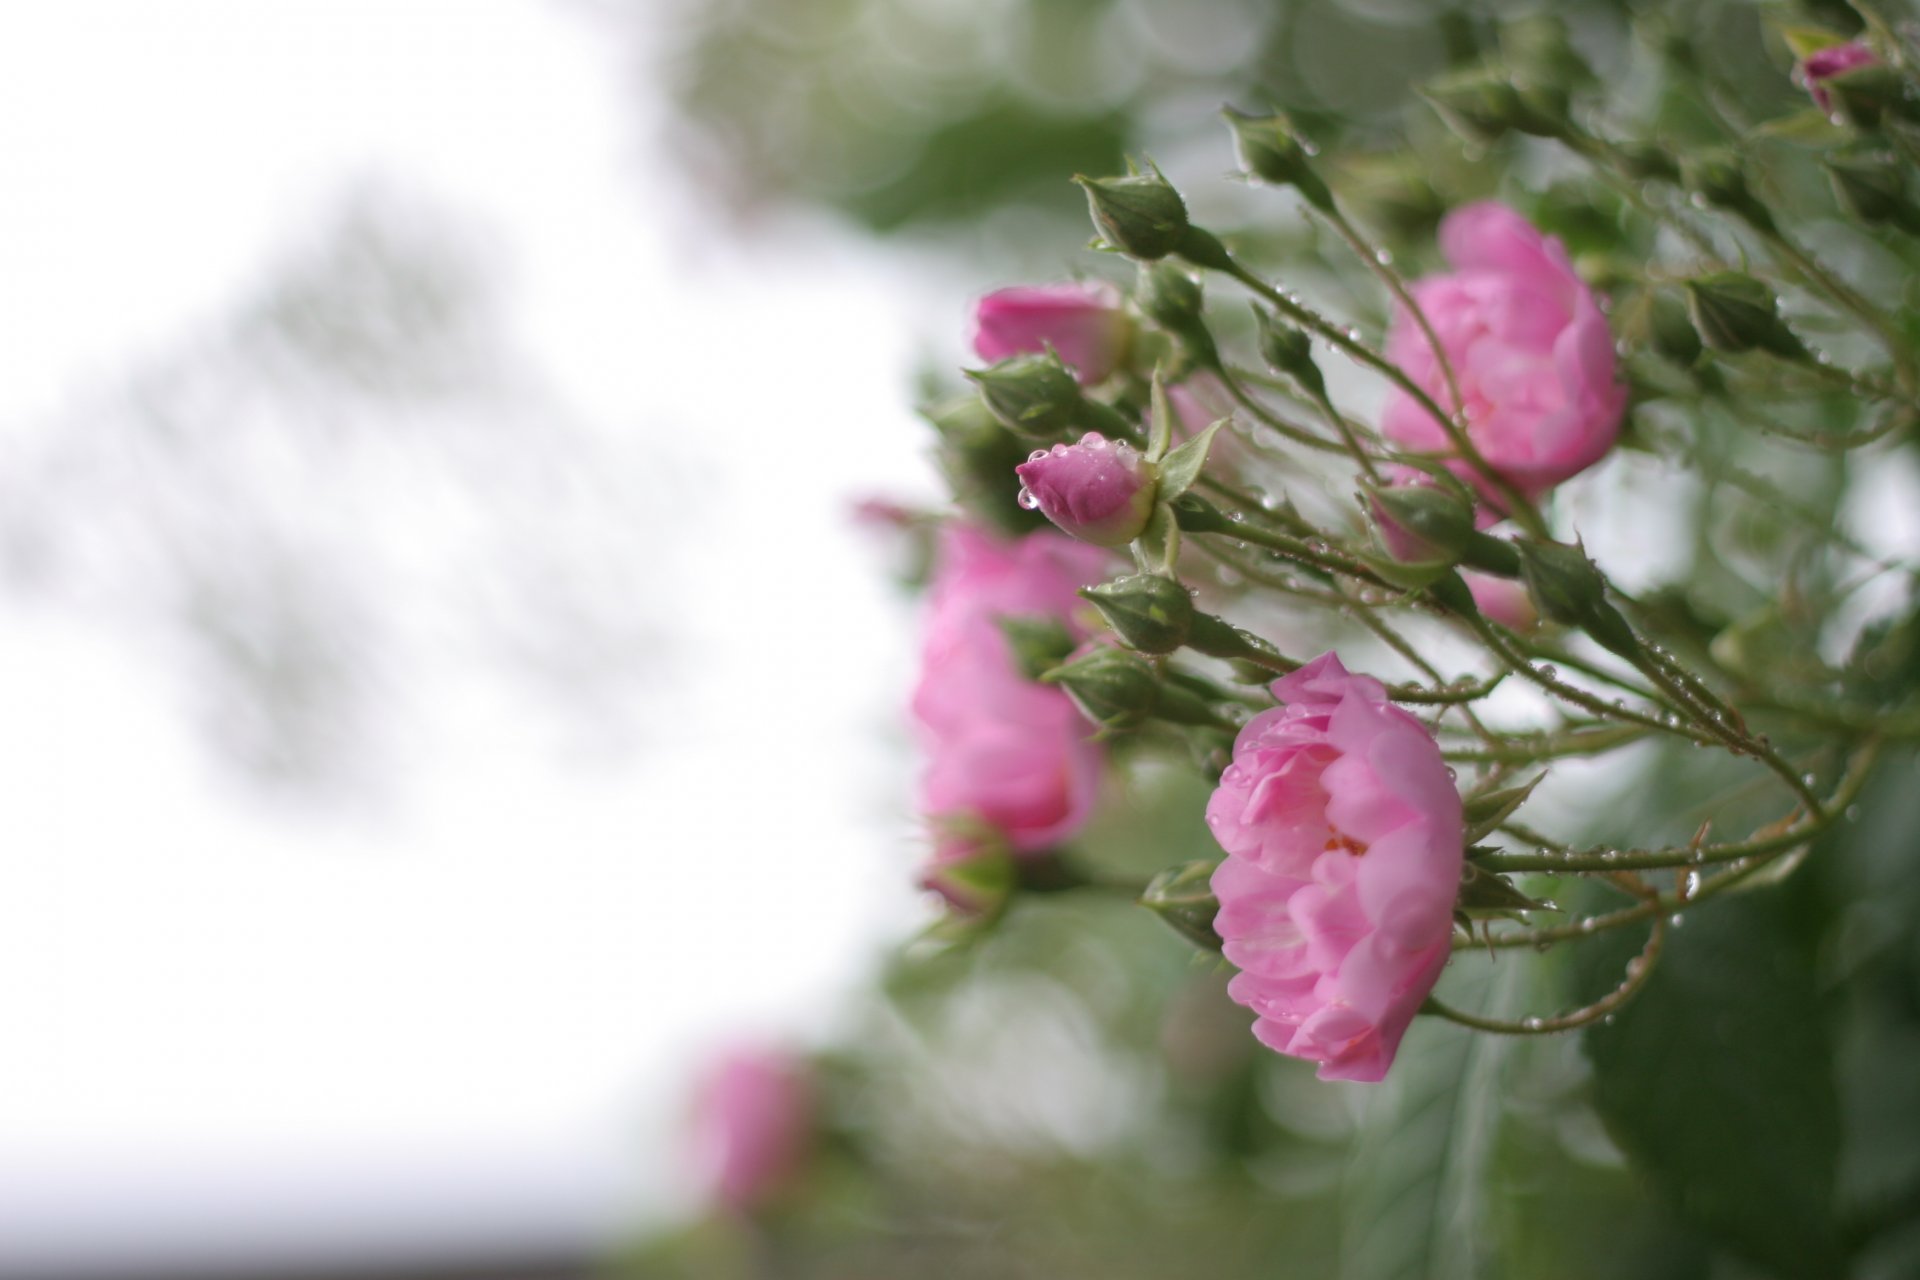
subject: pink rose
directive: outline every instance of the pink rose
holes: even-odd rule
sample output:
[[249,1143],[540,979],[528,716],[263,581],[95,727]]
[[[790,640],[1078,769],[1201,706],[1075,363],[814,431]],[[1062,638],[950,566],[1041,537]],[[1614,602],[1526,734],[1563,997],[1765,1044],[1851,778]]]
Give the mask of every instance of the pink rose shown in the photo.
[[1451,918],[1463,866],[1463,808],[1433,735],[1407,712],[1391,704],[1378,680],[1350,674],[1330,652],[1273,684],[1284,706],[1256,715],[1238,734],[1233,758],[1208,806],[1207,821],[1228,856],[1211,877],[1225,957],[1241,971],[1228,986],[1232,998],[1256,1012],[1255,1036],[1279,1052],[1317,1062],[1321,1079],[1380,1080],[1450,953]]
[[1088,739],[1090,729],[1063,690],[1029,680],[1018,668],[998,620],[1009,615],[1038,616],[1060,619],[1076,637],[1083,633],[1071,620],[1082,604],[1076,590],[1105,576],[1106,553],[1045,530],[1010,543],[963,523],[951,523],[940,533],[920,672],[912,706],[928,761],[919,792],[922,810],[942,831],[941,843],[952,857],[975,844],[982,826],[999,837],[1016,853],[1041,852],[1078,830],[1092,809],[1101,763],[1100,747]]
[[[1512,209],[1492,201],[1457,208],[1440,225],[1439,242],[1454,271],[1415,282],[1412,293],[1437,335],[1458,380],[1470,438],[1488,464],[1529,496],[1537,496],[1601,459],[1615,441],[1626,402],[1627,390],[1617,379],[1613,338],[1593,294],[1575,274],[1559,240],[1543,236]],[[1397,312],[1388,337],[1388,356],[1442,407],[1455,410],[1431,346],[1410,315]],[[1412,396],[1395,387],[1386,404],[1381,427],[1390,438],[1412,449],[1445,453],[1450,447],[1444,428]],[[1464,461],[1453,462],[1455,472],[1485,490],[1484,480]]]
[[1157,478],[1140,451],[1124,441],[1109,441],[1097,432],[1089,432],[1072,445],[1061,444],[1032,453],[1029,461],[1014,468],[1023,485],[1021,505],[1039,509],[1055,526],[1075,538],[1101,546],[1123,546],[1141,534],[1153,510]]
[[1523,633],[1533,630],[1539,621],[1536,607],[1526,587],[1520,581],[1471,572],[1463,572],[1462,577],[1479,611],[1486,617],[1514,631]]
[[1832,110],[1831,96],[1825,87],[1825,82],[1848,71],[1881,62],[1878,55],[1866,45],[1857,40],[1820,49],[1808,55],[1800,64],[1801,74],[1810,95],[1824,113]]
[[973,346],[977,355],[985,361],[998,361],[1017,354],[1042,351],[1050,346],[1075,372],[1079,382],[1090,385],[1102,381],[1116,368],[1124,353],[1131,328],[1115,289],[1103,284],[1066,284],[1004,288],[980,299],[975,308]]
[[696,1095],[693,1115],[695,1155],[700,1173],[717,1201],[738,1211],[757,1208],[790,1184],[804,1165],[810,1143],[813,1111],[812,1084],[803,1062],[790,1054],[764,1047],[736,1048],[712,1064]]

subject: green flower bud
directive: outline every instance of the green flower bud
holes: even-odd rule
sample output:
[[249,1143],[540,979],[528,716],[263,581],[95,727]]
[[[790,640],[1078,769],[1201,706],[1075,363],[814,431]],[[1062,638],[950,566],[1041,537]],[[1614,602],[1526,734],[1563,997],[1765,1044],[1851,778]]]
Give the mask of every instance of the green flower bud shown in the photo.
[[1218,350],[1204,317],[1202,287],[1194,278],[1175,263],[1164,260],[1141,265],[1135,300],[1143,314],[1168,333],[1178,338],[1196,364],[1206,368],[1218,367]]
[[1313,358],[1311,337],[1304,330],[1285,323],[1271,313],[1256,309],[1259,348],[1263,359],[1276,372],[1293,378],[1303,389],[1316,398],[1324,398],[1326,394],[1324,379]]
[[1158,174],[1095,179],[1078,176],[1074,179],[1086,192],[1093,221],[1101,236],[1113,247],[1133,257],[1145,260],[1157,260],[1178,251],[1189,234],[1190,224],[1184,202],[1174,187]]
[[1210,888],[1210,879],[1218,863],[1210,861],[1195,861],[1168,868],[1154,877],[1138,901],[1183,937],[1202,949],[1218,951],[1223,944],[1212,923],[1220,907]]
[[1771,215],[1752,193],[1739,159],[1730,151],[1708,152],[1688,157],[1682,164],[1682,179],[1685,186],[1707,205],[1733,214],[1757,229],[1768,232],[1776,228]]
[[1514,542],[1524,580],[1541,615],[1554,622],[1583,630],[1609,652],[1631,657],[1641,648],[1628,623],[1606,598],[1604,577],[1580,547],[1522,538]]
[[1071,433],[1084,419],[1084,395],[1073,373],[1055,353],[1047,352],[1016,355],[982,370],[968,370],[965,375],[977,385],[986,404],[1002,423],[1021,435],[1037,439],[1051,439]]
[[1486,67],[1475,67],[1439,76],[1420,89],[1420,94],[1429,101],[1452,129],[1468,142],[1484,144],[1498,140],[1515,127],[1514,120],[1524,112],[1518,91],[1508,78]]
[[1828,157],[1825,161],[1837,200],[1853,216],[1868,224],[1889,224],[1911,233],[1920,230],[1920,208],[1916,208],[1909,194],[1905,166],[1883,153]]
[[1809,360],[1810,354],[1777,314],[1777,300],[1771,289],[1755,278],[1737,272],[1717,272],[1686,281],[1689,315],[1698,334],[1705,346],[1718,352],[1733,354],[1758,348],[1790,360]]
[[1018,488],[1007,481],[1014,468],[1027,459],[1033,446],[1009,432],[977,395],[963,395],[921,410],[939,435],[936,460],[958,503],[1004,533],[1022,534],[1045,522],[1043,517],[1018,505]]
[[1428,237],[1448,206],[1414,158],[1402,155],[1364,155],[1343,157],[1338,174],[1344,203],[1366,220],[1393,235],[1415,240]]
[[1659,291],[1652,294],[1649,313],[1650,345],[1663,357],[1683,367],[1691,367],[1699,358],[1702,348],[1701,338],[1689,318],[1686,305],[1669,291]]
[[1322,211],[1331,212],[1334,207],[1331,192],[1310,166],[1312,148],[1298,137],[1288,119],[1284,115],[1252,116],[1227,107],[1222,113],[1234,135],[1243,168],[1252,175],[1274,185],[1295,187],[1308,202]]
[[1432,485],[1406,484],[1373,489],[1369,495],[1373,517],[1381,548],[1397,562],[1411,566],[1436,565],[1450,567],[1458,562],[1476,530],[1471,506],[1452,492]]
[[1160,702],[1161,686],[1159,675],[1146,659],[1128,650],[1102,645],[1087,654],[1048,672],[1043,679],[1064,689],[1085,716],[1106,731],[1121,731],[1137,728],[1153,716]]
[[1124,644],[1137,651],[1150,654],[1170,654],[1184,645],[1190,632],[1195,612],[1188,590],[1172,578],[1154,574],[1138,574],[1082,589],[1080,594],[1092,602]]

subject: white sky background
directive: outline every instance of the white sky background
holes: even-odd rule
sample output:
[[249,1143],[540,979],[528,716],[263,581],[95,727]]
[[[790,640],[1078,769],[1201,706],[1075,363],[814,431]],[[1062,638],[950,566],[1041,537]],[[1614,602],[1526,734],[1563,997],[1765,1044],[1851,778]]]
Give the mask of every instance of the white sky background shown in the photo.
[[[333,809],[260,797],[211,752],[183,703],[178,665],[110,580],[75,610],[54,599],[0,592],[0,1273],[199,1255],[206,1249],[328,1251],[563,1241],[688,1201],[673,1164],[673,1109],[701,1053],[742,1032],[821,1039],[885,941],[912,926],[905,763],[888,731],[909,674],[909,617],[844,507],[866,492],[932,492],[906,401],[910,338],[951,307],[956,355],[962,298],[828,228],[791,226],[747,250],[699,237],[697,210],[643,159],[661,119],[632,51],[586,10],[522,0],[277,0],[274,4],[125,1],[0,7],[0,478],[128,375],[219,319],[349,191],[369,184],[427,202],[492,247],[508,345],[578,425],[617,458],[659,450],[689,521],[666,537],[666,666],[631,752],[566,746],[461,648],[416,641],[381,802]],[[425,503],[403,533],[430,544],[448,534]]]

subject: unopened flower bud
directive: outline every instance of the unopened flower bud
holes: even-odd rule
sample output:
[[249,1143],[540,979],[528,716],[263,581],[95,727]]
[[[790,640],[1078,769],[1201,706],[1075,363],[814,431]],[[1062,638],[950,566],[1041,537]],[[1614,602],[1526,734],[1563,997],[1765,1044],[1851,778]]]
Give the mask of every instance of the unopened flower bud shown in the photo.
[[1184,645],[1192,628],[1195,611],[1188,590],[1174,579],[1155,574],[1139,574],[1081,589],[1080,594],[1092,602],[1126,646],[1147,654],[1168,654]]
[[1136,448],[1123,441],[1109,441],[1097,432],[1089,432],[1072,445],[1061,444],[1036,452],[1015,470],[1023,486],[1021,504],[1040,511],[1061,530],[1081,540],[1102,546],[1122,546],[1141,535],[1152,514],[1158,482],[1156,471]]
[[1526,587],[1521,583],[1510,579],[1469,572],[1461,575],[1476,606],[1485,617],[1513,631],[1524,633],[1534,630],[1539,625],[1539,615]]
[[1375,489],[1369,494],[1372,514],[1382,549],[1398,563],[1411,567],[1431,565],[1449,567],[1458,562],[1469,540],[1476,533],[1472,508],[1456,494],[1432,485],[1408,484]]
[[1920,211],[1910,197],[1905,167],[1891,156],[1876,154],[1828,157],[1825,162],[1838,202],[1855,217],[1868,224],[1889,224],[1911,233],[1920,231]]
[[1100,383],[1118,366],[1127,347],[1132,326],[1115,289],[1105,284],[1070,283],[1003,288],[980,299],[975,308],[973,346],[977,357],[993,362],[1018,354],[1054,350],[1084,384]]
[[1159,675],[1145,658],[1127,650],[1109,646],[1102,646],[1046,674],[1045,681],[1063,688],[1087,718],[1104,729],[1117,731],[1136,728],[1153,716],[1160,702],[1161,686]]
[[1687,280],[1686,285],[1690,318],[1704,345],[1716,351],[1731,354],[1758,348],[1790,360],[1808,360],[1808,351],[1777,314],[1777,299],[1769,286],[1750,276],[1734,272],[1717,272]]
[[1485,144],[1497,141],[1514,127],[1514,121],[1523,111],[1518,91],[1508,78],[1486,67],[1474,67],[1443,75],[1429,82],[1420,91],[1455,132],[1468,142]]
[[1043,681],[1063,687],[1081,711],[1104,731],[1115,732],[1137,728],[1151,718],[1178,724],[1231,728],[1201,693],[1179,680],[1164,679],[1151,660],[1127,649],[1103,645],[1044,675]]
[[1324,398],[1326,394],[1324,379],[1313,358],[1311,338],[1304,330],[1286,323],[1272,313],[1256,310],[1259,348],[1263,359],[1276,372],[1291,377],[1314,398]]
[[1911,95],[1905,77],[1894,68],[1881,64],[1869,64],[1846,70],[1825,79],[1819,87],[1831,104],[1831,113],[1860,130],[1878,129],[1884,116],[1890,114],[1910,121],[1915,118],[1917,104]]
[[1640,646],[1628,623],[1606,598],[1606,580],[1581,547],[1552,542],[1524,539],[1515,541],[1523,576],[1540,614],[1553,622],[1583,630],[1605,649],[1624,656],[1637,652]]
[[1701,338],[1689,317],[1686,305],[1669,291],[1662,290],[1653,293],[1649,305],[1650,342],[1654,350],[1667,359],[1683,367],[1691,367],[1699,358],[1702,348]]
[[1333,198],[1326,185],[1313,170],[1310,162],[1311,148],[1299,138],[1288,119],[1284,115],[1254,116],[1228,108],[1222,112],[1234,135],[1242,165],[1251,174],[1268,183],[1295,187],[1310,204],[1323,211],[1333,211]]
[[1175,263],[1164,261],[1142,263],[1135,298],[1142,313],[1163,330],[1178,339],[1196,364],[1206,368],[1218,367],[1219,361],[1217,347],[1204,319],[1202,287],[1193,277]]
[[1772,216],[1752,192],[1739,159],[1733,152],[1722,150],[1691,156],[1682,164],[1682,179],[1685,186],[1707,205],[1732,214],[1759,230],[1770,232],[1776,227]]
[[940,436],[936,460],[958,503],[1005,533],[1025,533],[1040,524],[1038,514],[1024,510],[1016,503],[1017,489],[1007,483],[1007,474],[1027,456],[1032,448],[1007,429],[977,395],[964,395],[921,410]]
[[976,383],[986,404],[1009,429],[1029,437],[1046,438],[1066,434],[1079,424],[1083,415],[1084,397],[1074,376],[1057,355],[1048,353],[1013,356],[984,369],[966,371],[966,376]]
[[1102,237],[1113,247],[1133,257],[1146,260],[1160,259],[1178,251],[1191,228],[1184,202],[1174,187],[1158,174],[1137,174],[1106,179],[1074,178],[1087,193],[1091,216]]
[[[1838,78],[1862,69],[1880,66],[1882,61],[1871,48],[1858,40],[1828,44],[1803,51],[1798,71],[1800,78],[1816,105],[1824,112],[1833,112],[1835,108],[1831,85]],[[1870,124],[1877,121],[1877,111],[1871,121],[1854,123]]]
[[1002,912],[1017,887],[1018,868],[1004,841],[989,837],[976,837],[957,831],[943,834],[934,854],[921,871],[920,887],[938,893],[952,910],[963,916],[992,918]]
[[1214,919],[1220,908],[1211,886],[1211,878],[1218,864],[1212,861],[1195,861],[1168,868],[1156,875],[1139,898],[1140,905],[1153,912],[1171,928],[1196,946],[1206,950],[1219,951],[1223,943],[1214,927]]

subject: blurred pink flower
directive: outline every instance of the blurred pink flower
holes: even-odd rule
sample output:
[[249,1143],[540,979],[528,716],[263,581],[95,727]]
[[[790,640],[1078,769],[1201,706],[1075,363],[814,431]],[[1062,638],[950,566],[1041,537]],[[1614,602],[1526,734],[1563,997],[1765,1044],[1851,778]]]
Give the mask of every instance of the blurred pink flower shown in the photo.
[[1476,605],[1484,616],[1512,630],[1523,633],[1531,630],[1539,623],[1537,610],[1526,587],[1519,581],[1469,571],[1461,574]]
[[712,1063],[696,1094],[693,1118],[696,1165],[717,1202],[742,1212],[761,1206],[790,1184],[802,1168],[810,1145],[814,1110],[811,1080],[803,1061],[790,1053],[763,1047],[738,1047]]
[[[1457,208],[1440,225],[1439,242],[1454,271],[1417,281],[1411,291],[1439,339],[1457,378],[1463,406],[1451,405],[1444,375],[1424,334],[1404,310],[1397,312],[1388,337],[1388,356],[1443,408],[1465,407],[1468,435],[1490,466],[1532,497],[1599,461],[1617,438],[1627,394],[1617,377],[1612,335],[1591,290],[1577,277],[1558,238],[1544,237],[1516,211],[1492,201]],[[1382,428],[1389,437],[1412,449],[1447,452],[1446,431],[1411,395],[1395,387],[1384,409]],[[1455,460],[1451,469],[1485,491],[1487,485],[1466,462]]]
[[973,348],[982,360],[997,361],[1017,354],[1041,351],[1050,346],[1072,368],[1081,384],[1094,384],[1108,377],[1124,354],[1130,327],[1116,290],[1105,284],[1064,283],[1051,285],[1010,287],[984,296],[975,306]]
[[1254,1035],[1276,1051],[1320,1063],[1320,1078],[1378,1081],[1389,1068],[1402,1037],[1450,954],[1451,919],[1463,865],[1463,809],[1434,737],[1420,722],[1388,701],[1383,686],[1371,677],[1351,675],[1330,652],[1273,684],[1284,705],[1256,716],[1239,732],[1233,758],[1208,806],[1207,821],[1228,855],[1211,877],[1225,957],[1241,971],[1228,986],[1231,998],[1255,1011]]
[[1041,852],[1069,836],[1084,823],[1093,805],[1101,764],[1101,749],[1088,739],[1089,727],[1063,690],[1029,680],[1019,669],[997,620],[1013,615],[1056,619],[1080,636],[1071,619],[1082,603],[1076,590],[1105,576],[1106,553],[1045,530],[1008,542],[957,521],[943,528],[937,549],[919,680],[911,704],[928,762],[919,788],[921,812],[933,820],[949,861],[974,845],[983,826],[1016,853]]
[[1811,97],[1823,112],[1832,111],[1831,97],[1824,86],[1825,82],[1843,73],[1880,62],[1878,55],[1864,43],[1853,41],[1820,49],[1808,55],[1800,64],[1801,75]]
[[1132,541],[1144,528],[1153,509],[1156,487],[1154,473],[1139,450],[1124,441],[1109,441],[1097,432],[1089,432],[1072,445],[1056,444],[1049,450],[1039,450],[1015,469],[1023,486],[1022,504],[1039,509],[1054,525],[1075,538],[1101,546],[1120,546]]

